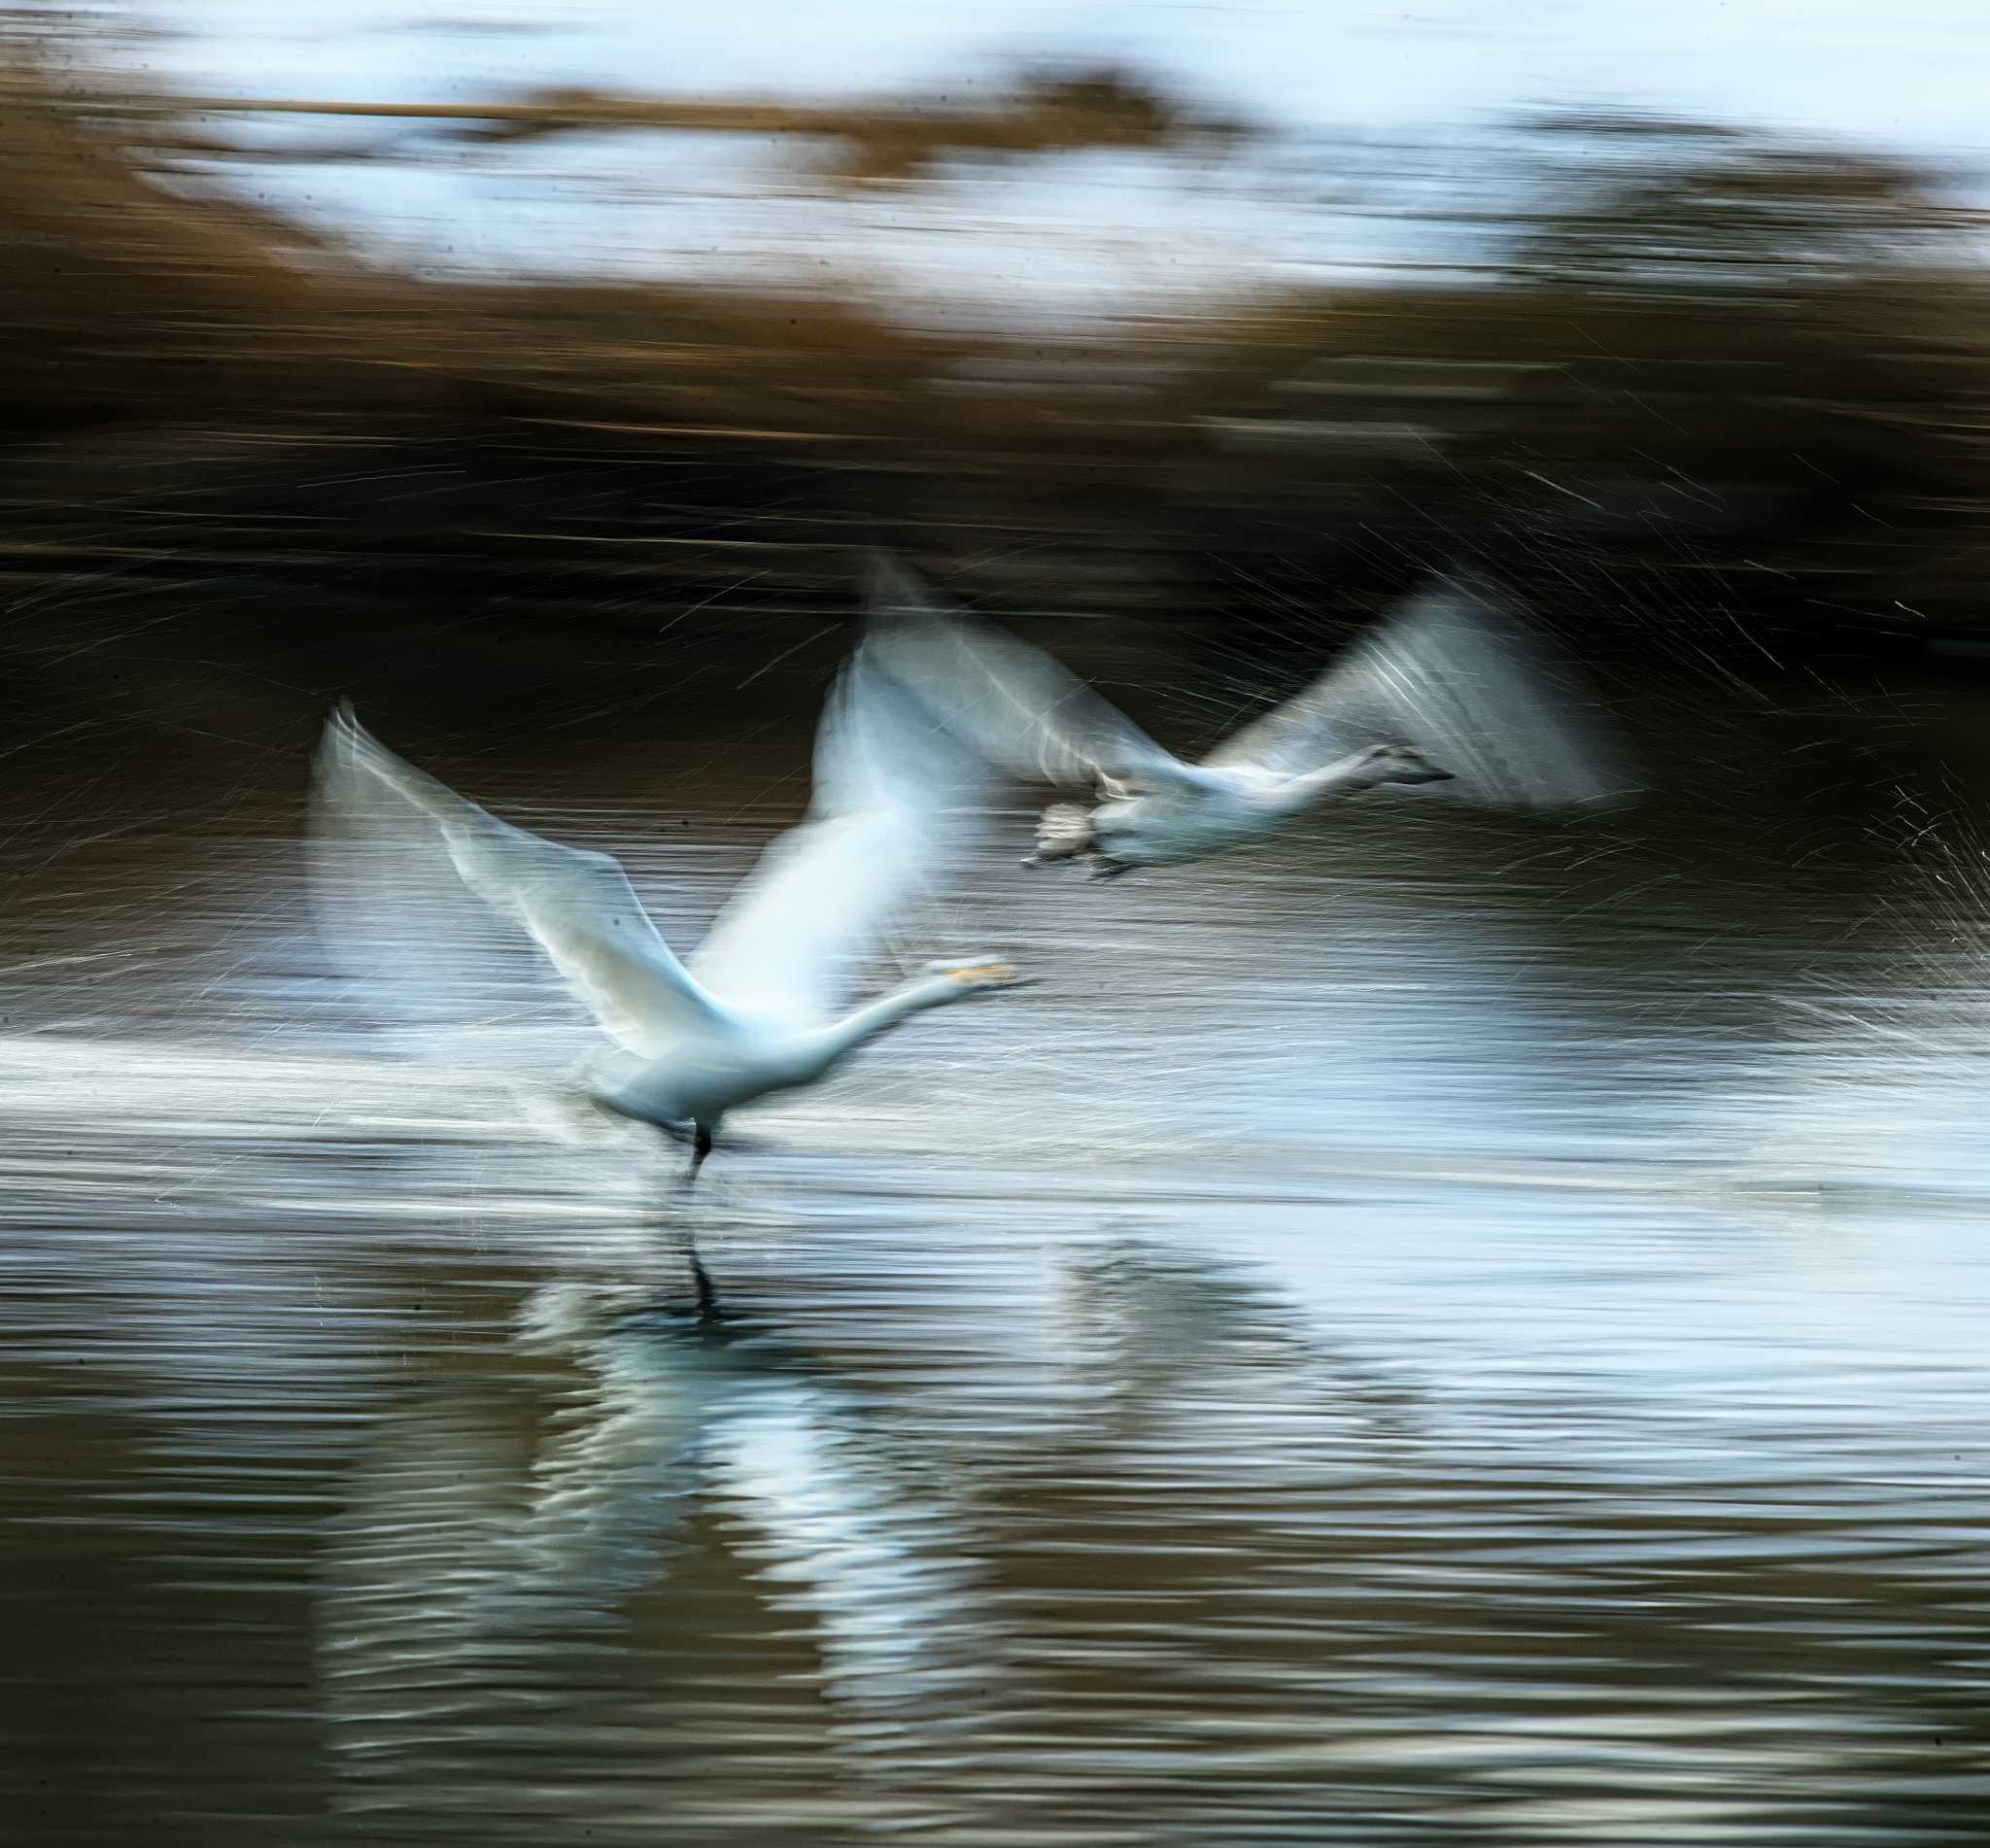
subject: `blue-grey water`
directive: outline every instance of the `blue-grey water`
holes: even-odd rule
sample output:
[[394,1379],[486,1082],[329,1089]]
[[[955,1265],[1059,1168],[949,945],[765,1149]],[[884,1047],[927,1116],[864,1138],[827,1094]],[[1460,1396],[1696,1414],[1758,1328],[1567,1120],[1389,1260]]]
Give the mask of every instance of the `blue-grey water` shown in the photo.
[[[1634,719],[1668,794],[1589,825],[1477,821],[1408,795],[1324,817],[1273,853],[1099,886],[1021,870],[1022,808],[906,953],[999,949],[1039,983],[910,1023],[824,1088],[740,1123],[686,1205],[671,1147],[562,1134],[562,1111],[488,1063],[544,1031],[465,977],[462,1041],[403,1034],[381,995],[328,971],[307,904],[302,802],[315,715],[342,685],[394,743],[521,820],[622,853],[671,941],[688,944],[758,847],[804,804],[808,715],[830,643],[766,676],[690,652],[563,645],[560,666],[488,670],[485,694],[415,686],[419,642],[359,636],[336,670],[133,629],[78,657],[49,649],[10,721],[0,941],[0,1813],[18,1841],[1246,1843],[1976,1843],[1990,1810],[1990,1488],[1984,934],[1974,683],[1854,670],[1738,691],[1716,676],[1643,697]],[[679,1238],[694,1231],[727,1314],[695,1324]],[[1159,662],[1150,705],[1179,717],[1193,665]],[[456,945],[409,943],[426,983]]]

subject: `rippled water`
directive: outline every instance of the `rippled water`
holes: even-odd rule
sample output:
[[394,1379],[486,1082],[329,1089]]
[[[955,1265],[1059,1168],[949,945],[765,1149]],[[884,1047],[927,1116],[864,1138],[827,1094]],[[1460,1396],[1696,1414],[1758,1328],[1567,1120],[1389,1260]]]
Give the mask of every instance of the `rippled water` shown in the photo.
[[[918,948],[1012,953],[1041,983],[908,1026],[823,1090],[743,1122],[690,1208],[672,1198],[678,1152],[621,1138],[575,1143],[489,1071],[412,1059],[363,994],[324,972],[305,901],[298,807],[314,690],[265,724],[136,733],[105,763],[106,723],[27,734],[6,797],[1,1289],[0,1728],[12,1744],[0,1804],[29,1841],[819,1841],[882,1833],[945,1843],[1979,1842],[1990,1811],[1990,1441],[1986,1441],[1983,905],[1969,803],[1893,690],[1705,721],[1700,786],[1592,831],[1476,824],[1388,799],[1268,856],[1097,887],[1016,869],[1010,839]],[[705,708],[436,731],[405,701],[383,730],[474,792],[625,854],[669,935],[692,937],[762,840],[800,807],[806,728]],[[728,1313],[714,1329],[691,1320],[677,1227],[693,1224]],[[1983,702],[1947,688],[1955,755]]]

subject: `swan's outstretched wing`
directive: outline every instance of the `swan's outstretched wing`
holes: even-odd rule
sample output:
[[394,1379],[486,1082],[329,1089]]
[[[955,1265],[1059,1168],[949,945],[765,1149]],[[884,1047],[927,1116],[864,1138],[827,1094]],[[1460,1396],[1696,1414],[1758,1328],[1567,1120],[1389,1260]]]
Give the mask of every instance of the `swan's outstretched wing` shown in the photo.
[[1114,706],[1045,653],[990,627],[954,617],[898,562],[881,553],[871,560],[868,598],[878,658],[889,673],[992,762],[1015,775],[1091,791],[1108,781],[1135,789],[1198,781],[1195,771],[1166,752]]
[[719,1022],[723,1017],[658,935],[618,864],[605,854],[562,846],[501,822],[383,747],[344,707],[328,722],[318,760],[316,816],[321,841],[339,839],[360,846],[402,843],[425,832],[439,839],[463,883],[495,911],[524,927],[606,1034],[632,1051],[652,1058],[684,1034]]
[[1457,779],[1438,788],[1482,805],[1543,810],[1624,800],[1633,789],[1629,758],[1606,712],[1564,653],[1480,589],[1448,577],[1413,599],[1407,609],[1288,702],[1249,724],[1223,742],[1206,761],[1213,767],[1255,766],[1282,774],[1302,774],[1371,743],[1393,742],[1421,748]]
[[980,836],[986,772],[982,764],[883,668],[868,642],[847,665],[830,693],[816,738],[813,800],[807,819],[772,843],[692,960],[700,980],[729,1009],[791,1026],[820,1021],[834,1011],[850,970],[877,946],[894,918],[923,895],[945,866],[966,854]]

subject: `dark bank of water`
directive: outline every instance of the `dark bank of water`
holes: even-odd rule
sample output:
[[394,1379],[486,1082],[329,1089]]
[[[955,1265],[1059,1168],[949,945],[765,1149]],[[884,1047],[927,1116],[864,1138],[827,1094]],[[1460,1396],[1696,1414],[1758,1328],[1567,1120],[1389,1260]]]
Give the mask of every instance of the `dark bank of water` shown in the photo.
[[[449,609],[388,624],[215,600],[201,628],[119,616],[17,654],[0,788],[0,1098],[7,1230],[0,1242],[0,1708],[5,1811],[24,1841],[823,1841],[885,1832],[943,1843],[1978,1842],[1990,1791],[1983,1622],[1990,1578],[1982,1088],[1981,684],[1967,679],[1648,674],[1630,712],[1666,795],[1586,828],[1474,822],[1406,799],[1346,812],[1267,856],[1095,888],[1016,869],[1021,811],[913,951],[1001,948],[1042,983],[909,1026],[826,1089],[766,1113],[686,1210],[645,1146],[560,1140],[554,1115],[479,1063],[491,1041],[432,1039],[420,1058],[317,953],[297,841],[309,740],[328,698],[351,690],[387,736],[476,794],[624,854],[669,936],[694,937],[759,844],[805,801],[809,708],[839,643],[827,627],[794,655],[471,631]],[[692,1327],[672,1231],[688,1212],[731,1314],[716,1333]],[[1160,721],[1207,714],[1202,662],[1157,652],[1138,667]]]

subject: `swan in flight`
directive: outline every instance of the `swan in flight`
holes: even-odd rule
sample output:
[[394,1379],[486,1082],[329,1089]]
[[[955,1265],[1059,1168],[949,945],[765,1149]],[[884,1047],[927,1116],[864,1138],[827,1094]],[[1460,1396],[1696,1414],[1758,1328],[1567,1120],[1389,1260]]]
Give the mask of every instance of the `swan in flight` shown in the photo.
[[[1048,656],[994,627],[948,613],[907,568],[881,552],[871,561],[872,643],[885,668],[992,761],[1017,776],[1088,792],[1089,802],[1054,804],[1043,812],[1029,865],[1088,859],[1094,877],[1193,860],[1263,841],[1316,803],[1386,785],[1452,784],[1453,793],[1485,806],[1543,809],[1605,804],[1627,793],[1611,733],[1600,719],[1582,717],[1572,666],[1461,578],[1445,578],[1288,702],[1251,721],[1197,765],[1178,759]],[[1443,767],[1411,740],[1427,740]]]
[[[973,832],[974,800],[985,771],[859,650],[834,686],[817,735],[811,813],[770,847],[686,968],[658,934],[620,865],[606,854],[558,844],[502,822],[385,748],[342,706],[328,722],[317,765],[317,829],[332,845],[405,842],[410,823],[439,840],[463,884],[530,936],[626,1059],[617,1078],[592,1087],[596,1104],[693,1142],[687,1184],[694,1182],[723,1121],[734,1112],[830,1076],[854,1050],[914,1014],[1017,982],[1011,966],[986,958],[928,965],[924,975],[839,1016],[836,1010],[845,969],[872,949],[924,885],[929,873]],[[329,872],[322,881],[321,909],[341,898]]]

